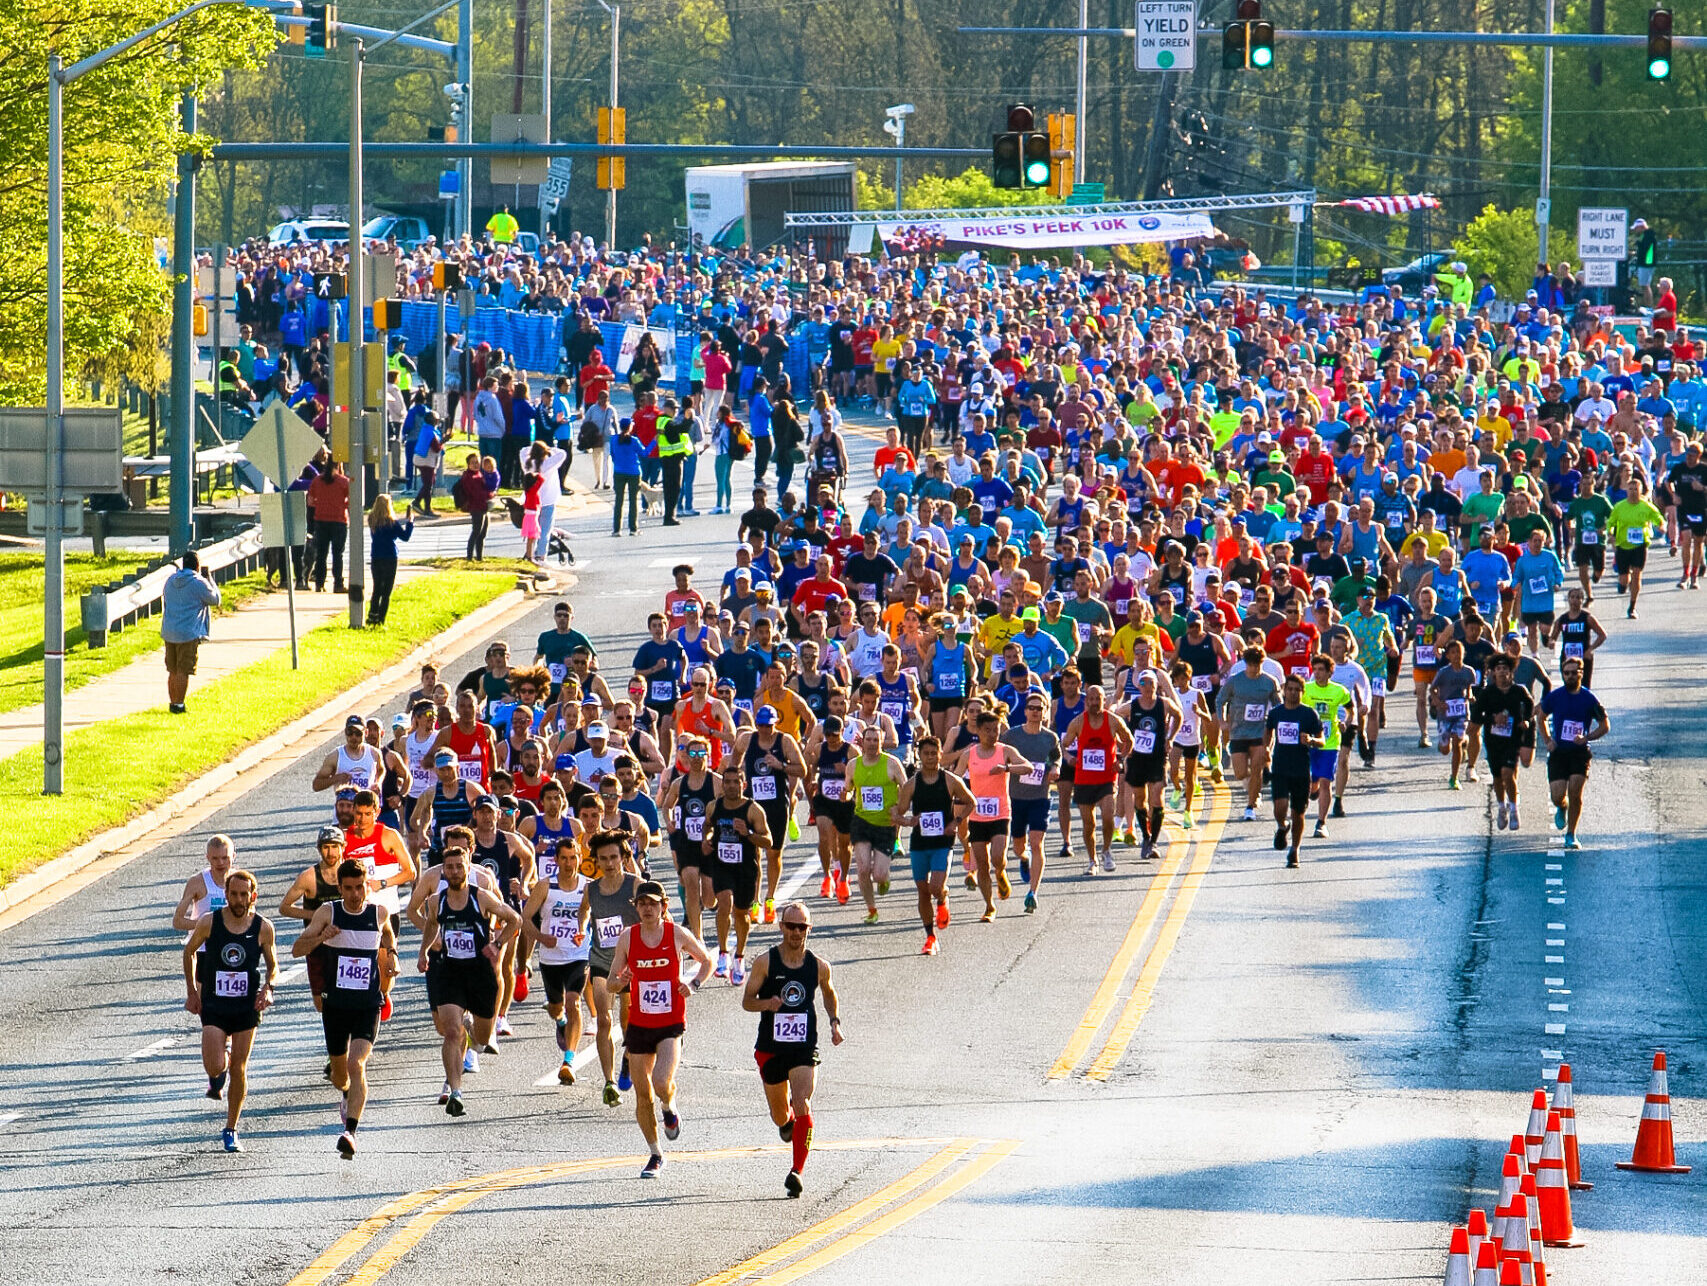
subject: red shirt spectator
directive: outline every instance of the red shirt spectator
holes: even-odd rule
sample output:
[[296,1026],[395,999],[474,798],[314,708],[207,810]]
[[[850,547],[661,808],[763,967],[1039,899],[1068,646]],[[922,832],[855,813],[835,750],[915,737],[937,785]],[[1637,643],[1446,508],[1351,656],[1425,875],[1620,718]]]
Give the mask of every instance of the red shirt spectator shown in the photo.
[[614,381],[614,372],[604,363],[601,351],[595,348],[579,372],[578,378],[584,405],[589,407],[593,405],[601,392],[609,392]]
[[652,454],[658,431],[657,427],[660,416],[660,410],[654,406],[641,406],[634,409],[631,419],[635,438],[642,444],[645,454]]
[[912,453],[902,446],[890,446],[886,444],[877,449],[874,456],[874,466],[879,477],[889,465],[897,460],[904,461],[903,467],[908,470],[916,470],[916,465]]
[[313,514],[316,522],[346,523],[348,519],[349,480],[341,471],[341,466],[335,466],[334,470],[322,474],[309,485],[306,503]]
[[713,351],[709,346],[702,352],[702,362],[704,370],[704,386],[707,391],[721,394],[727,387],[728,378],[733,368],[732,363],[728,356],[720,351]]

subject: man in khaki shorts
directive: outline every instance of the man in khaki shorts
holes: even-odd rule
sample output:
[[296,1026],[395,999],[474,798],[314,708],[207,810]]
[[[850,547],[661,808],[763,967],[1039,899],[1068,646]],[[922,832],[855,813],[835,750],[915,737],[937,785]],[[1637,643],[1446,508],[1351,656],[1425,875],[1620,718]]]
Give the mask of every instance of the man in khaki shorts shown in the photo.
[[185,701],[190,678],[196,671],[200,642],[209,635],[211,618],[210,608],[222,602],[219,588],[201,571],[198,556],[192,549],[184,554],[181,568],[166,581],[163,598],[162,634],[168,681],[169,710],[176,714],[185,713]]

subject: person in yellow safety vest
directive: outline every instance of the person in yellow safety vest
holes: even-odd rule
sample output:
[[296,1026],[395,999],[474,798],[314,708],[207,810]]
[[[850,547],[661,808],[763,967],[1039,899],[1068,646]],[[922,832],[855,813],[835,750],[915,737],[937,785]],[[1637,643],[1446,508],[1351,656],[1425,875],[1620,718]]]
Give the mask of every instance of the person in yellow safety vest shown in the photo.
[[397,373],[397,381],[400,391],[407,395],[412,387],[412,378],[416,368],[415,364],[400,344],[387,358],[388,368]]
[[675,414],[676,407],[672,399],[664,404],[665,415],[659,418],[656,452],[661,465],[664,500],[664,526],[677,525],[676,513],[680,497],[685,462],[693,454],[693,443],[688,433],[686,419]]
[[520,230],[518,222],[505,206],[493,215],[484,227],[494,244],[508,245],[514,242]]
[[1435,275],[1434,279],[1449,302],[1455,305],[1459,304],[1470,305],[1473,297],[1473,285],[1466,265],[1461,261],[1455,261],[1443,266]]

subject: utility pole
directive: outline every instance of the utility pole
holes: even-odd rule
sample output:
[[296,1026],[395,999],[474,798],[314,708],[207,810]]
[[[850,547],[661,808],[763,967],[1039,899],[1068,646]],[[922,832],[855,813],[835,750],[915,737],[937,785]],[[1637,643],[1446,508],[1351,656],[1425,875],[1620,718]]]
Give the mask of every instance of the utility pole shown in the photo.
[[[1554,70],[1554,48],[1549,44],[1544,50],[1543,104],[1539,187],[1536,214],[1538,241],[1537,263],[1550,262],[1548,250],[1550,217],[1550,184]],[[1550,36],[1554,33],[1555,13],[1555,0],[1547,0],[1545,20],[1545,33]]]
[[[542,101],[541,112],[544,118],[546,139],[548,143],[554,139],[552,111],[552,9],[551,0],[543,0],[542,59]],[[539,221],[539,230],[542,241],[545,235],[549,217],[547,213],[548,199],[542,185],[538,195]]]
[[[1078,40],[1078,53],[1077,58],[1074,175],[1077,182],[1086,182],[1085,151],[1088,126],[1086,113],[1087,101],[1088,36],[1081,34]],[[1079,26],[1082,32],[1088,28],[1088,0],[1079,0]]]
[[362,110],[363,42],[358,36],[350,44],[350,140],[349,165],[350,238],[346,298],[348,312],[350,424],[349,496],[347,518],[349,627],[356,630],[364,626],[365,516],[365,490],[368,436],[364,358],[364,245],[360,229],[363,204]]
[[63,554],[64,367],[62,98],[61,59],[57,53],[48,55],[49,118],[47,351],[45,365],[47,414],[53,443],[47,464],[46,529],[44,565],[44,794],[63,794],[64,559]]
[[[473,0],[459,0],[459,30],[455,61],[457,82],[462,86],[461,97],[462,118],[461,127],[463,140],[473,141],[472,57]],[[471,235],[473,159],[468,157],[457,161],[459,179],[456,206],[456,234],[459,238]]]

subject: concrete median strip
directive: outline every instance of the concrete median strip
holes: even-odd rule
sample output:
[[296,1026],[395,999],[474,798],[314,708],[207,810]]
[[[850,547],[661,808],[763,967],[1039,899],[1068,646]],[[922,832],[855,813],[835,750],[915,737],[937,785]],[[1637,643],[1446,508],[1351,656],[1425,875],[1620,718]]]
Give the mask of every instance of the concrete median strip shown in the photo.
[[[309,745],[336,734],[352,705],[369,705],[392,699],[418,678],[418,667],[429,657],[450,655],[484,634],[504,629],[532,609],[538,596],[518,589],[506,592],[414,649],[379,673],[332,695],[315,709],[248,746],[231,759],[183,786],[168,798],[128,822],[93,836],[0,889],[0,932],[10,928],[198,824],[235,799],[294,763]],[[573,585],[575,577],[560,574],[553,585],[539,593],[561,593]]]

